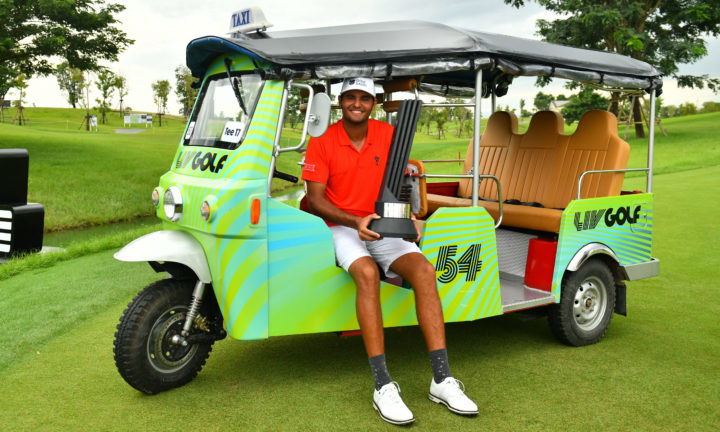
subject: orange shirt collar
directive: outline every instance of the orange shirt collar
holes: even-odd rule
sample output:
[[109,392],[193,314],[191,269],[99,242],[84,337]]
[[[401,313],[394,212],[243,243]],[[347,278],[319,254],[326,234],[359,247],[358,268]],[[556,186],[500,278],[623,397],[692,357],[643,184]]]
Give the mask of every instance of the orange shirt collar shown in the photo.
[[[348,136],[344,128],[342,119],[337,122],[339,128],[339,132],[342,139],[339,140],[341,144],[355,148]],[[365,149],[367,145],[372,145],[373,141],[372,141],[374,129],[373,119],[368,119],[368,129],[365,143],[361,149]]]

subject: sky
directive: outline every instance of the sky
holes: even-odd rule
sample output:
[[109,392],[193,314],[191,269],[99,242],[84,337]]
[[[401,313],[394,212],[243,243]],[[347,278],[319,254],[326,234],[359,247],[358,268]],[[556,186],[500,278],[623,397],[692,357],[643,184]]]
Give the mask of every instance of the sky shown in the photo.
[[[124,104],[136,111],[157,112],[152,96],[151,83],[164,78],[175,88],[174,68],[185,63],[185,48],[192,39],[208,35],[225,35],[228,29],[232,12],[250,6],[259,6],[273,26],[269,31],[395,20],[425,20],[482,31],[537,39],[535,21],[540,18],[553,19],[552,15],[532,2],[519,10],[506,5],[501,0],[426,0],[422,2],[405,0],[367,0],[360,2],[349,2],[334,0],[315,0],[306,3],[293,0],[259,0],[246,4],[225,0],[208,0],[200,2],[196,0],[114,0],[127,8],[118,15],[119,25],[135,42],[120,55],[118,62],[105,64],[109,69],[126,77],[130,89]],[[551,87],[539,88],[534,86],[534,78],[522,77],[515,80],[507,96],[498,99],[498,104],[518,110],[521,98],[529,109],[538,90],[550,94],[573,93],[562,87],[564,80],[556,80]],[[69,107],[58,86],[54,76],[30,79],[26,100],[26,106]],[[666,79],[664,83],[663,104],[670,105],[692,102],[699,106],[707,100],[720,101],[720,95],[707,90],[678,89],[673,80]],[[720,38],[708,39],[709,55],[692,65],[681,65],[680,74],[707,74],[713,77],[720,77]],[[169,96],[169,113],[178,113],[180,105],[174,92]],[[92,85],[91,99],[97,98],[97,89]],[[7,99],[14,99],[15,93],[11,91]]]

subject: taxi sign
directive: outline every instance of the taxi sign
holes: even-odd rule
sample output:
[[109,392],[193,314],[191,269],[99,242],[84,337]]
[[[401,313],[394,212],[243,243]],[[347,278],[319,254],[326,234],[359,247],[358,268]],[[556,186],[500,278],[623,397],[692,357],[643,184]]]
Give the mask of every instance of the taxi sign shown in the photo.
[[255,6],[237,11],[232,14],[229,29],[229,34],[245,33],[257,30],[263,30],[273,25],[265,19],[264,14],[260,8]]

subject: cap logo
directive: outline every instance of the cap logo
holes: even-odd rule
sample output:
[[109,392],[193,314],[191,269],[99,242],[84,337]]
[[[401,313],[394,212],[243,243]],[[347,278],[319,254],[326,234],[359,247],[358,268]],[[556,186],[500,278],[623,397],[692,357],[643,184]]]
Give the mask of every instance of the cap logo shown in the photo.
[[354,90],[360,90],[368,93],[374,96],[374,83],[371,78],[359,77],[353,78],[348,78],[344,80],[342,85],[341,94],[347,91]]

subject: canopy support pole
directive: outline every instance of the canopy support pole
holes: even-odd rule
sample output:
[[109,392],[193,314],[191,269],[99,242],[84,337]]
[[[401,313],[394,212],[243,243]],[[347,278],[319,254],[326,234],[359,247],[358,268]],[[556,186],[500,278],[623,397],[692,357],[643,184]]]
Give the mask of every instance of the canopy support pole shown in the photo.
[[272,193],[272,180],[274,176],[276,163],[276,159],[280,152],[280,142],[285,116],[288,98],[293,80],[287,80],[284,84],[281,102],[278,117],[278,121],[274,140],[272,156],[269,169],[267,185],[267,197],[271,199]]
[[652,193],[653,175],[654,144],[655,127],[655,123],[656,89],[652,89],[650,99],[650,116],[649,133],[648,156],[648,163],[647,184],[646,189],[648,193]]
[[472,182],[472,206],[477,207],[478,205],[479,170],[479,151],[481,120],[482,115],[481,108],[483,73],[482,69],[480,69],[476,72],[475,93],[474,121],[473,138],[473,158],[472,173],[473,177]]

